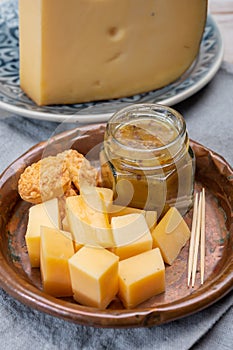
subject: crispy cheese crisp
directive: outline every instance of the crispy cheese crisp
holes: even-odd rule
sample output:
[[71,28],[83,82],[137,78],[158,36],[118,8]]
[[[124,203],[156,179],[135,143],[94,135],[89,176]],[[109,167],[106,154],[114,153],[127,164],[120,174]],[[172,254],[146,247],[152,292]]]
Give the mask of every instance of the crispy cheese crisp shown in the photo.
[[20,195],[23,200],[36,204],[57,197],[65,196],[66,197],[76,195],[79,190],[82,183],[96,186],[98,174],[96,169],[92,167],[89,161],[81,154],[74,150],[68,150],[54,156],[50,156],[42,159],[39,161],[27,167],[21,175],[18,184],[18,190]]
[[71,181],[79,191],[80,187],[84,185],[88,185],[95,186],[97,183],[97,176],[98,178],[97,170],[91,166],[90,162],[81,154],[74,150],[69,150],[66,155],[65,158],[66,166],[69,171]]

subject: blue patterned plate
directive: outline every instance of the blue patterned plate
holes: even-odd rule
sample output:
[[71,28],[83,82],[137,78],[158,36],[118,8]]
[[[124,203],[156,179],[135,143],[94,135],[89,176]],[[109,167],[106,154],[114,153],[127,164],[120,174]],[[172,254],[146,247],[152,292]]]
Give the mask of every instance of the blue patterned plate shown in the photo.
[[175,82],[161,89],[120,99],[79,104],[66,105],[38,106],[24,94],[19,85],[19,57],[18,26],[18,0],[9,0],[0,4],[0,108],[11,113],[20,115],[31,118],[62,122],[63,120],[75,122],[88,123],[107,121],[115,111],[132,103],[160,103],[171,106],[187,98],[199,90],[211,80],[220,66],[223,56],[223,46],[220,33],[218,28],[212,17],[208,16],[204,34],[200,49],[199,56],[187,72],[179,79]]

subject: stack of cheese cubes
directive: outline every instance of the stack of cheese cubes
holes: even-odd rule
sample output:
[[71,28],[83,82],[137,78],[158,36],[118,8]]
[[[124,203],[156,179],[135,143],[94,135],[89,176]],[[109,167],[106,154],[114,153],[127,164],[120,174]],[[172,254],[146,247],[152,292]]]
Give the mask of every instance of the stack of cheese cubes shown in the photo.
[[171,208],[158,224],[156,212],[118,206],[113,204],[113,192],[105,188],[92,187],[83,190],[80,195],[66,198],[66,215],[61,225],[57,198],[31,207],[29,213],[29,220],[26,235],[26,242],[32,267],[40,267],[43,286],[45,292],[56,297],[73,296],[76,301],[84,305],[101,308],[106,308],[117,294],[126,308],[132,308],[153,296],[165,291],[165,267],[164,262],[171,265],[190,236],[189,228],[176,208]]

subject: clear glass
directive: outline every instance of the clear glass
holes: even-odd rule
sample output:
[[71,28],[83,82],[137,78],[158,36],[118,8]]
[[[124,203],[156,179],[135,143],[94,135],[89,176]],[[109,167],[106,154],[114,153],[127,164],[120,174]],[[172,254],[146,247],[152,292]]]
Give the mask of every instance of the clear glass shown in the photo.
[[112,188],[114,192],[115,203],[125,206],[129,206],[149,210],[156,210],[159,216],[167,211],[170,206],[176,206],[183,214],[192,206],[194,181],[195,161],[194,154],[189,144],[189,140],[184,119],[178,112],[171,108],[165,106],[153,104],[139,104],[127,107],[117,112],[109,121],[106,128],[104,143],[100,154],[101,170],[103,186]]

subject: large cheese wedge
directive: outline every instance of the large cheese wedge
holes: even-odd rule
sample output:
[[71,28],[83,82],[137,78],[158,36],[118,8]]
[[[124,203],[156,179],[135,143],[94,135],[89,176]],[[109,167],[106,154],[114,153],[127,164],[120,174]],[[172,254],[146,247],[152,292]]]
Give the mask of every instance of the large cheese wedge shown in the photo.
[[78,251],[74,256],[69,259],[69,265],[72,287],[74,295],[74,299],[81,304],[105,309],[118,292],[118,262],[119,258],[117,256],[105,249],[100,247],[89,247],[85,246]]
[[40,262],[40,267],[42,279],[43,289],[46,293],[56,297],[73,296],[72,290],[68,263],[68,259],[74,255],[74,250],[72,238],[70,233],[65,232],[52,228],[41,226],[41,239]]
[[148,251],[125,260],[119,262],[119,296],[121,300],[126,308],[132,308],[136,306],[149,298],[153,296],[161,293],[165,291],[165,268],[163,260],[159,249],[155,247],[155,249]]
[[190,237],[190,232],[189,228],[181,215],[175,207],[171,207],[155,228],[152,233],[153,241],[153,247],[159,247],[161,251],[164,260],[167,264],[171,265],[177,257],[179,255],[180,251]]
[[20,83],[23,90],[39,105],[73,103],[122,97],[156,89],[172,82],[188,69],[197,55],[205,24],[207,5],[207,0],[197,0],[193,1],[181,0],[98,0],[19,0],[20,78]]
[[60,228],[60,219],[58,205],[58,201],[56,198],[33,206],[29,209],[29,216],[27,228],[25,238],[28,252],[30,261],[32,267],[40,267],[40,228],[42,225],[54,228]]
[[112,230],[113,236],[114,246],[111,250],[113,253],[119,256],[120,260],[122,260],[141,253],[148,250],[152,249],[152,237],[150,231],[143,214],[130,214],[122,216],[112,218],[111,223]]
[[93,206],[90,201],[86,202],[85,196],[79,195],[80,196],[68,197],[66,200],[66,206],[67,216],[69,227],[75,241],[80,244],[97,245],[105,247],[112,247],[113,245],[112,233],[105,207],[105,201],[99,196],[98,198],[97,196],[93,197]]

